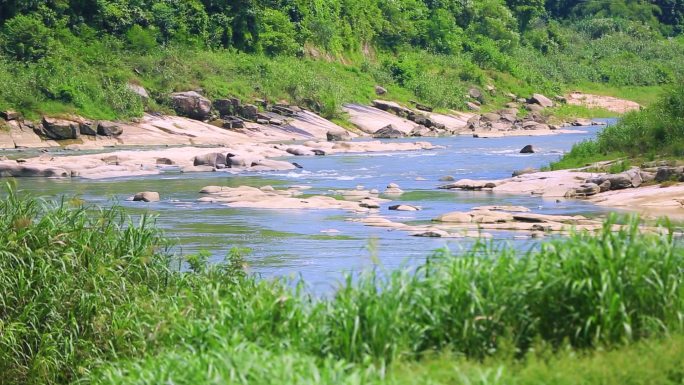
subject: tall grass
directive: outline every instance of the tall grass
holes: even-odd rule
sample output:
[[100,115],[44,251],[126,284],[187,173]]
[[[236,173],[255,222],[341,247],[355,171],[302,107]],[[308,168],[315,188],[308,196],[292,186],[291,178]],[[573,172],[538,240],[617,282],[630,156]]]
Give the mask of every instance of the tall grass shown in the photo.
[[3,384],[67,383],[80,379],[87,383],[165,383],[202,382],[202,378],[243,383],[365,383],[386,378],[386,369],[394,363],[420,360],[435,352],[449,352],[476,360],[501,355],[520,357],[541,344],[552,350],[609,348],[682,331],[684,306],[684,252],[669,232],[641,233],[635,220],[620,231],[613,231],[611,221],[597,234],[579,233],[543,244],[539,250],[521,254],[511,249],[483,243],[458,257],[441,250],[416,269],[366,273],[356,279],[348,278],[331,298],[312,298],[299,285],[294,287],[284,282],[259,280],[244,273],[240,254],[232,253],[223,264],[208,266],[201,255],[187,257],[184,273],[165,251],[166,242],[147,217],[134,225],[118,210],[87,209],[66,200],[55,203],[42,202],[10,190],[0,205],[0,368]]

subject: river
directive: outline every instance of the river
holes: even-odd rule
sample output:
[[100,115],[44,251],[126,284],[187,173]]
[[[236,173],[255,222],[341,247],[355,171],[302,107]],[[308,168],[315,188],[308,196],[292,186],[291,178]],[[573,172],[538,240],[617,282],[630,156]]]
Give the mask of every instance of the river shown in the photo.
[[[397,183],[406,193],[391,204],[404,203],[421,206],[422,211],[410,212],[389,211],[386,204],[379,210],[382,215],[401,222],[424,223],[440,214],[490,204],[522,205],[541,213],[599,215],[607,210],[585,202],[546,200],[539,197],[496,194],[489,192],[472,192],[437,190],[442,176],[450,175],[456,178],[493,179],[508,177],[515,170],[530,167],[541,167],[557,159],[575,143],[594,136],[600,128],[594,126],[577,128],[585,133],[533,137],[475,138],[464,136],[422,139],[445,148],[430,151],[356,154],[291,158],[304,167],[295,171],[232,175],[225,173],[201,173],[183,174],[171,172],[153,176],[99,180],[21,179],[18,187],[40,196],[76,195],[90,203],[105,205],[119,203],[133,215],[148,212],[158,217],[157,223],[177,244],[176,249],[184,254],[207,249],[215,262],[221,260],[233,246],[250,248],[246,257],[250,271],[266,277],[303,278],[313,291],[327,291],[336,286],[344,272],[358,272],[378,262],[383,268],[391,269],[419,262],[435,249],[446,247],[455,253],[470,246],[473,240],[411,237],[405,232],[368,227],[346,220],[359,214],[330,210],[288,210],[236,209],[215,204],[197,203],[199,189],[208,185],[237,186],[243,185],[285,187],[292,185],[310,186],[307,193],[331,195],[331,190],[352,189],[359,185],[382,191],[389,182]],[[495,239],[521,249],[533,247],[536,241],[519,239],[514,232],[493,232]],[[137,191],[159,191],[162,202],[149,204],[125,201]],[[530,143],[539,151],[534,154],[520,154],[519,149]]]

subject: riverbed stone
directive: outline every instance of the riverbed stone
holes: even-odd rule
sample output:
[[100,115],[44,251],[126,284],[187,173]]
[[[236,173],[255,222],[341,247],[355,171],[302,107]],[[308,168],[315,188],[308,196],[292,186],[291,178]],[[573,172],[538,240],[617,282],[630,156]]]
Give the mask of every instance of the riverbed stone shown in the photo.
[[418,211],[422,210],[419,207],[410,205],[402,204],[398,204],[400,205],[395,205],[389,206],[389,210],[398,211]]
[[521,154],[531,154],[536,152],[535,148],[531,145],[525,145],[520,151]]
[[220,165],[225,166],[227,165],[227,158],[225,154],[216,152],[211,153],[198,155],[193,158],[193,166],[207,166],[216,167]]
[[155,192],[147,191],[145,192],[140,192],[135,194],[133,198],[133,201],[142,202],[156,202],[160,201],[160,196],[158,192]]

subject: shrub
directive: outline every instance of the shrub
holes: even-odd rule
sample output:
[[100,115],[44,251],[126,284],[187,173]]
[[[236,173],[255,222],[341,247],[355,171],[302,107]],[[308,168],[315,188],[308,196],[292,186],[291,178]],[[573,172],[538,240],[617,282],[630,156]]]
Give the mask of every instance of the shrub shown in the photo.
[[18,15],[6,22],[2,29],[1,41],[3,46],[2,48],[5,54],[19,61],[36,61],[49,55],[54,43],[54,32],[50,28],[46,27],[38,17],[31,15]]

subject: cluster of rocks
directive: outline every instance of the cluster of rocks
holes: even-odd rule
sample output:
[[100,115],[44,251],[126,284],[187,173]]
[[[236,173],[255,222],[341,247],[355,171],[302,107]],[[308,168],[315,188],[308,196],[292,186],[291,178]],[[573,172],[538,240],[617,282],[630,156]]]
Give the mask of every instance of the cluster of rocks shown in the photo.
[[[249,168],[254,171],[265,170],[286,170],[290,169],[301,168],[301,166],[295,163],[269,159],[261,157],[255,157],[230,153],[214,152],[205,154],[198,155],[193,158],[193,167],[198,168],[206,168],[210,171],[228,168]],[[196,172],[202,169],[197,169]]]
[[[476,115],[468,120],[468,128],[473,131],[501,131],[524,130],[551,130],[558,129],[558,126],[547,124],[547,120],[541,113],[545,108],[554,106],[554,102],[543,95],[539,94],[534,94],[528,99],[517,99],[506,104],[506,108],[493,112]],[[524,108],[530,112],[523,118],[519,117],[520,113],[520,104],[524,104]],[[516,98],[514,94],[510,96]]]
[[[389,139],[398,138],[406,136],[419,137],[424,137],[446,135],[454,134],[445,125],[434,120],[427,114],[407,108],[395,102],[380,100],[374,100],[372,103],[374,107],[393,114],[413,122],[417,125],[411,132],[407,134],[397,129],[391,124],[380,129],[374,133],[374,137]],[[414,101],[417,109],[426,112],[431,112],[432,108]]]
[[[218,126],[228,129],[244,129],[246,121],[252,122],[264,125],[275,125],[279,126],[287,123],[287,119],[302,111],[300,107],[291,105],[283,102],[270,105],[266,100],[257,99],[254,104],[244,104],[237,98],[223,98],[212,101],[195,91],[174,92],[170,96],[171,104],[178,115],[184,116],[195,120],[208,121]],[[261,112],[258,106],[259,104],[265,111]]]
[[664,161],[644,163],[641,168],[634,167],[627,171],[615,174],[605,174],[595,177],[587,179],[579,188],[570,189],[566,195],[568,197],[586,197],[595,195],[602,192],[632,188],[637,188],[644,184],[654,182],[658,183],[671,182],[684,182],[684,167],[673,165],[673,163]]
[[377,210],[386,200],[378,197],[378,192],[366,190],[360,187],[355,190],[341,191],[342,200],[329,196],[316,195],[303,197],[303,190],[310,188],[306,186],[293,186],[287,189],[276,189],[271,186],[266,186],[259,188],[247,186],[234,187],[216,186],[206,186],[199,192],[204,196],[199,199],[200,202],[215,203],[223,204],[231,207],[273,209],[338,209],[362,213]]
[[78,139],[82,136],[94,136],[117,137],[123,133],[123,128],[120,124],[109,121],[101,121],[85,119],[79,116],[69,115],[61,118],[43,117],[40,122],[33,122],[28,120],[24,120],[20,114],[14,111],[2,111],[0,115],[5,123],[13,125],[20,129],[29,129],[42,138],[56,140],[73,140]]

